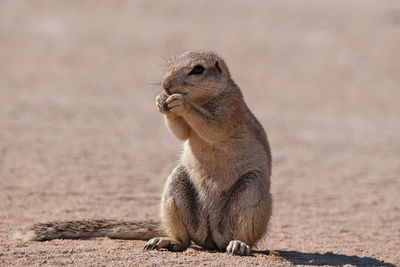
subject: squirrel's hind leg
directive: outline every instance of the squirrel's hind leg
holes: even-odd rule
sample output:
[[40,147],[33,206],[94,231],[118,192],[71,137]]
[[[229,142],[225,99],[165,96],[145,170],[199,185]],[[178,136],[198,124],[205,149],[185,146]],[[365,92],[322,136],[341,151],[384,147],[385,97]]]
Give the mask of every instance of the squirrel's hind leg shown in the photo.
[[164,248],[173,251],[182,251],[189,247],[191,240],[189,230],[195,231],[198,223],[196,201],[196,195],[195,190],[189,179],[188,173],[183,166],[178,166],[169,177],[167,181],[166,187],[163,193],[161,207],[161,223],[163,230],[167,235],[167,237],[157,237],[152,239],[146,244],[145,249],[160,249]]

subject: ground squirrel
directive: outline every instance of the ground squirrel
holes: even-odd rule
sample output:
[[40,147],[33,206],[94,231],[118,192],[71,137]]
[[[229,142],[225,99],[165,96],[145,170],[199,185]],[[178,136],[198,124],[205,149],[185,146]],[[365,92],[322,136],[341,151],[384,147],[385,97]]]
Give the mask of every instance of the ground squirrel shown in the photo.
[[130,222],[107,220],[89,220],[56,222],[37,224],[16,232],[16,238],[23,240],[46,240],[58,238],[82,238],[103,236],[127,239],[150,239],[144,249],[167,249],[173,251],[184,251],[192,241],[204,248],[222,250],[235,255],[251,255],[251,246],[256,244],[266,231],[271,214],[272,200],[270,193],[271,154],[267,137],[262,127],[245,103],[240,89],[231,78],[227,65],[219,56],[212,52],[202,51],[188,51],[168,60],[166,73],[162,82],[164,92],[157,97],[156,106],[163,115],[170,130],[178,139],[185,141],[184,150],[180,162],[168,178],[162,195],[161,208],[161,222]]

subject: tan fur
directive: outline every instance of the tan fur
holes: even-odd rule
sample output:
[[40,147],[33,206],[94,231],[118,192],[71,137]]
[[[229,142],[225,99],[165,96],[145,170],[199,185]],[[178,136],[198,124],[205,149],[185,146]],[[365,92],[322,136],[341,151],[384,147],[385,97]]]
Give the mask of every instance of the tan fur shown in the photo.
[[164,248],[174,251],[181,251],[187,248],[192,241],[205,248],[223,250],[236,255],[249,255],[251,246],[255,245],[266,232],[272,209],[272,199],[270,193],[271,154],[266,135],[262,127],[244,102],[241,91],[231,78],[228,68],[223,60],[213,52],[201,51],[189,51],[172,58],[168,63],[167,70],[162,83],[165,92],[157,97],[156,104],[159,111],[164,115],[166,123],[173,134],[180,140],[185,141],[183,154],[180,162],[168,179],[163,194],[161,206],[161,230],[157,224],[123,223],[116,221],[96,221],[94,228],[90,226],[93,221],[79,221],[44,224],[37,224],[21,232],[18,237],[23,240],[41,240],[57,238],[70,238],[104,236],[119,238],[151,238],[144,249],[157,249]]

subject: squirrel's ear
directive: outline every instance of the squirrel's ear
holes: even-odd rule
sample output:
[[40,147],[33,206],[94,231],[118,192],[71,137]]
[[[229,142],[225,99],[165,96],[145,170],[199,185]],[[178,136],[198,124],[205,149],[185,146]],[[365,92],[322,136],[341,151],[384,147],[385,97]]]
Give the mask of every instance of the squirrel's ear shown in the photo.
[[219,62],[218,59],[215,64],[215,67],[220,74],[222,74],[222,70]]

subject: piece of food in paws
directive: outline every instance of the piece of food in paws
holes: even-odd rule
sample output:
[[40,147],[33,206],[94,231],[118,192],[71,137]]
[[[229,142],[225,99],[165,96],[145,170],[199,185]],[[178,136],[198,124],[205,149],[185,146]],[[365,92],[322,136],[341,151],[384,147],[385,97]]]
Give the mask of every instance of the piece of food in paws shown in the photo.
[[163,108],[165,111],[169,111],[170,109],[168,106],[167,102],[165,100],[163,104]]

